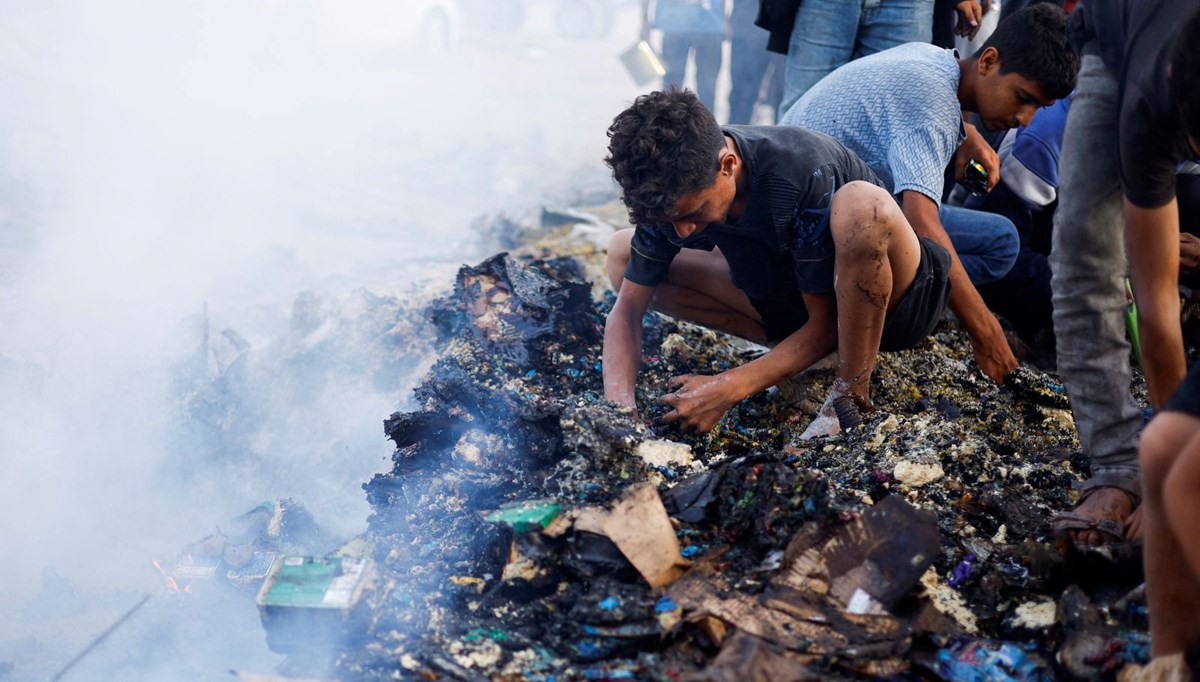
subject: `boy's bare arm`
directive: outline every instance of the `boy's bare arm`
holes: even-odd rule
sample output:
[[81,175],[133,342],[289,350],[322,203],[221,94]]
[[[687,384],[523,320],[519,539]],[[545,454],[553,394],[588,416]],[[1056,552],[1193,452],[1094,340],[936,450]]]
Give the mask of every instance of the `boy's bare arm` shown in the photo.
[[604,337],[602,370],[606,398],[613,401],[636,409],[635,398],[636,379],[641,360],[642,322],[655,289],[625,280],[621,284],[615,303],[606,320]]
[[997,384],[1002,384],[1007,374],[1017,367],[1018,363],[1010,348],[998,320],[985,305],[982,298],[970,280],[939,218],[937,206],[932,200],[918,192],[907,190],[901,194],[903,213],[918,235],[931,239],[945,248],[951,256],[950,279],[951,283],[950,306],[969,336],[976,361],[983,372]]
[[660,398],[659,402],[675,408],[664,416],[665,421],[680,421],[684,427],[706,432],[716,425],[732,406],[748,396],[776,384],[785,378],[804,370],[837,348],[837,331],[834,299],[832,295],[803,295],[809,314],[808,322],[783,340],[764,355],[746,364],[715,375],[686,375],[674,378],[672,382],[676,390]]

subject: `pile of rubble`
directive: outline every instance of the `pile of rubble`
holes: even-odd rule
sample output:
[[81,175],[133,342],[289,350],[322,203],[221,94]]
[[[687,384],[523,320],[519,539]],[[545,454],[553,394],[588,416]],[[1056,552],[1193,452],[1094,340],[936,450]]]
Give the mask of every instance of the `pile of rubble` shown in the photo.
[[353,636],[343,644],[332,675],[338,679],[585,680],[621,679],[778,680],[889,678],[1023,680],[1104,676],[1148,655],[1137,547],[1082,554],[1047,535],[1046,518],[1072,505],[1071,483],[1087,475],[1064,394],[1053,376],[1026,368],[1004,389],[991,384],[970,364],[968,340],[948,321],[918,349],[882,355],[872,390],[879,411],[858,428],[813,442],[796,440],[833,380],[831,369],[817,370],[742,402],[709,434],[691,434],[660,426],[654,401],[674,375],[719,372],[762,351],[701,328],[656,315],[648,316],[638,397],[645,421],[603,399],[600,359],[604,316],[613,299],[593,289],[603,257],[589,240],[558,238],[460,270],[454,291],[429,307],[442,353],[415,392],[419,410],[391,415],[384,427],[396,446],[392,469],[364,485],[374,512],[363,540],[375,572]]

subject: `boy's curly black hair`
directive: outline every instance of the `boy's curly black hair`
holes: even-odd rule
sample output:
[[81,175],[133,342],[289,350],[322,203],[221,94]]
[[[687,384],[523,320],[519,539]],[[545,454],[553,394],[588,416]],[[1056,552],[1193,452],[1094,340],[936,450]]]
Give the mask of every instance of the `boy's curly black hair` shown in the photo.
[[629,211],[631,223],[649,225],[665,223],[681,196],[710,187],[716,180],[720,150],[725,147],[725,138],[714,116],[691,91],[673,87],[639,96],[631,106],[615,117],[607,132],[609,139],[609,155],[605,160],[622,189],[622,198]]
[[1194,42],[1200,30],[1200,8],[1197,8],[1177,30],[1173,52],[1171,56],[1169,81],[1171,93],[1179,112],[1185,132],[1192,137],[1200,137],[1200,47]]
[[1080,64],[1080,57],[1070,43],[1066,31],[1068,16],[1060,7],[1049,3],[1038,3],[1016,12],[1002,21],[976,54],[989,47],[994,47],[1000,54],[1000,74],[1017,73],[1038,83],[1046,95],[1054,99],[1064,98],[1074,89]]

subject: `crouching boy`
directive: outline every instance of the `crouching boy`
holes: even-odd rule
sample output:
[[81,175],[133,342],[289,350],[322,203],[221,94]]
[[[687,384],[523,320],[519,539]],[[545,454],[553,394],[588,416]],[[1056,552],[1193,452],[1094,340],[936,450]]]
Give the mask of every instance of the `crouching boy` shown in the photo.
[[635,408],[635,383],[641,360],[642,318],[649,308],[772,347],[768,354],[714,376],[679,375],[659,402],[671,407],[664,420],[706,432],[739,401],[807,368],[834,350],[838,352],[837,378],[818,415],[802,437],[828,435],[840,430],[833,405],[840,396],[849,396],[858,410],[870,409],[869,380],[879,351],[913,347],[931,332],[948,304],[950,256],[940,245],[916,235],[895,201],[869,168],[849,150],[826,135],[796,127],[719,126],[711,113],[688,91],[673,88],[639,97],[609,126],[609,163],[635,227],[616,233],[610,242],[607,269],[618,296],[605,325],[603,375],[607,399]]

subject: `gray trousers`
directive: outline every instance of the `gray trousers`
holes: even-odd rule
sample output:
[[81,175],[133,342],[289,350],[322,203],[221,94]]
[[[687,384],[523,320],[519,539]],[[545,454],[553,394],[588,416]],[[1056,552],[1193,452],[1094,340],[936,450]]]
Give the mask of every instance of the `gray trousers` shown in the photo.
[[1074,99],[1067,120],[1060,163],[1059,203],[1055,217],[1051,257],[1054,329],[1056,334],[1058,369],[1068,393],[1083,449],[1090,457],[1094,475],[1101,472],[1133,473],[1137,471],[1137,441],[1143,422],[1141,410],[1135,405],[1131,393],[1130,346],[1126,338],[1124,277],[1127,271],[1122,198],[1118,162],[1118,107],[1116,78],[1096,55],[1085,52]]

